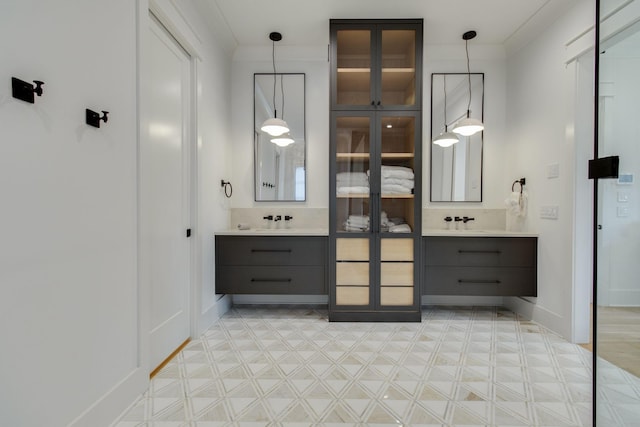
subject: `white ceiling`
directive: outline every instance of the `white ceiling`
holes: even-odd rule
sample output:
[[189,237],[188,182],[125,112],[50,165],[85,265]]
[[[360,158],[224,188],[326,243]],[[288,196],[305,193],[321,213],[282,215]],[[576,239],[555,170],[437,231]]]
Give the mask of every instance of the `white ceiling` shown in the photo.
[[465,31],[474,29],[479,33],[475,43],[489,44],[518,45],[540,32],[562,12],[580,0],[284,0],[196,0],[207,20],[227,27],[236,46],[271,45],[268,34],[273,31],[282,32],[283,38],[279,45],[326,45],[329,41],[329,18],[424,18],[425,43],[442,44],[458,43]]

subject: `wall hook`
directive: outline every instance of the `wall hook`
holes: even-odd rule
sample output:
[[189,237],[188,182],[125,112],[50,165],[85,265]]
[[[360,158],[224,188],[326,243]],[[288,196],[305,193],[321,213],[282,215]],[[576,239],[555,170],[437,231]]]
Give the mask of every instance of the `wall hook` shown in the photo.
[[[224,192],[226,197],[229,198],[232,196],[232,187],[231,183],[227,181],[221,180],[221,187],[224,187]],[[227,192],[227,189],[229,189],[229,192]]]
[[30,83],[14,77],[12,77],[12,95],[14,98],[22,100],[26,102],[33,103],[36,101],[34,95],[41,96],[43,92],[42,86],[45,82],[38,80],[34,80],[35,86]]
[[98,128],[100,128],[100,122],[101,120],[105,122],[105,124],[108,120],[108,116],[107,118],[108,111],[102,110],[103,115],[101,116],[96,112],[89,109],[86,109],[86,124]]

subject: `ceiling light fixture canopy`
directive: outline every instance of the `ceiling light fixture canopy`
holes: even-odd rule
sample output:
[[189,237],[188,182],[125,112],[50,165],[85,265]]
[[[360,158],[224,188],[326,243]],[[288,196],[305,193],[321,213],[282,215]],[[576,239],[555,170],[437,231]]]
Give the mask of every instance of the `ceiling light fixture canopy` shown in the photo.
[[[274,82],[273,85],[273,103],[274,117],[264,121],[260,130],[272,136],[279,136],[289,132],[290,130],[287,124],[284,120],[277,117],[276,102],[276,78],[275,53],[275,42],[282,40],[282,35],[278,32],[271,32],[268,37],[272,42],[272,53],[273,75]],[[282,94],[282,114],[284,117],[284,90],[281,86]]]
[[443,75],[443,82],[444,104],[444,123],[445,125],[444,132],[440,133],[437,137],[433,139],[432,143],[444,148],[449,147],[458,142],[459,142],[458,136],[454,133],[448,131],[447,114],[447,104],[446,81],[446,75]]
[[471,77],[469,56],[468,41],[476,37],[477,33],[473,31],[468,31],[463,34],[462,39],[465,40],[465,45],[467,64],[468,87],[469,93],[469,98],[466,117],[458,121],[452,130],[452,132],[465,136],[470,136],[476,133],[484,130],[484,125],[480,120],[470,117],[471,95],[472,94],[471,87]]

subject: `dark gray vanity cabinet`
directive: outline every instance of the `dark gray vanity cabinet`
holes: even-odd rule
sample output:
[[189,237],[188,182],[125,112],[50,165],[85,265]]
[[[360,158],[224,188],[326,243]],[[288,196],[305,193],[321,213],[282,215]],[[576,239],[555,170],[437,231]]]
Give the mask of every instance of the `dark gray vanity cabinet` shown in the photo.
[[330,142],[329,321],[420,321],[420,272],[422,128],[422,19],[414,20],[331,20],[331,93]]
[[264,294],[297,295],[327,295],[327,286],[326,266],[327,262],[327,236],[249,236],[217,235],[215,239],[216,259],[216,294]]
[[482,296],[537,296],[537,237],[467,237],[445,236],[428,236],[423,238],[423,272],[422,295],[459,295]]

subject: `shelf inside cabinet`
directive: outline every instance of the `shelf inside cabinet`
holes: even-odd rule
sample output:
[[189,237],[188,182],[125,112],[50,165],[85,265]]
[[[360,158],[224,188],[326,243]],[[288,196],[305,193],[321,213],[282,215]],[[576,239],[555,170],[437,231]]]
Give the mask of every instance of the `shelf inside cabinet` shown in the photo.
[[368,160],[370,158],[370,154],[368,153],[337,153],[336,156],[337,160],[353,160],[364,159]]
[[367,199],[369,198],[369,194],[361,193],[349,193],[347,194],[338,194],[336,197],[340,199],[347,199],[356,198],[363,199]]
[[394,153],[389,152],[387,153],[382,153],[381,155],[382,159],[411,159],[415,158],[414,153]]
[[380,198],[387,199],[412,199],[414,198],[414,194],[394,193],[382,193]]

